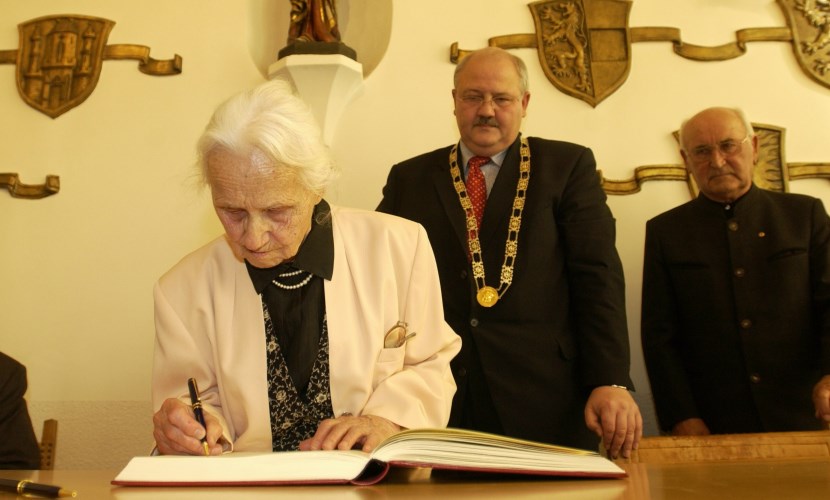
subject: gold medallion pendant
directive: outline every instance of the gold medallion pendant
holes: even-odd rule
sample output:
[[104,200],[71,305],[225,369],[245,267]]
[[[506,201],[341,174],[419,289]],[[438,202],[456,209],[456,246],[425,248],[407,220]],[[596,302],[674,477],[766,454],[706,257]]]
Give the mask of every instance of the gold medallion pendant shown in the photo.
[[495,288],[488,286],[484,286],[477,291],[477,300],[480,305],[484,307],[491,307],[496,304],[499,298],[498,292]]

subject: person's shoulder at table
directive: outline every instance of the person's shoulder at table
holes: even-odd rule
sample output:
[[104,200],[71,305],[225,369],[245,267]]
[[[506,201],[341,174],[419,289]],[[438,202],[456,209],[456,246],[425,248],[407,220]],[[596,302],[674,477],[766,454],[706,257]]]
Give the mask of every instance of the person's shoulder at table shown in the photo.
[[[756,187],[755,198],[752,203],[773,205],[778,212],[779,216],[793,215],[797,215],[813,208],[816,203],[821,203],[820,199],[806,194],[787,192],[780,192],[763,189]],[[682,204],[667,210],[655,216],[648,221],[649,226],[655,229],[667,225],[675,228],[678,220],[688,217],[694,217],[698,214],[697,207],[705,201],[695,198]]]
[[[26,370],[25,366],[20,363],[16,360],[1,352],[0,353],[0,374],[2,374],[2,381],[7,381],[12,382],[11,387],[25,387]],[[0,386],[3,387],[4,384]]]
[[202,274],[206,271],[208,266],[215,266],[219,263],[224,262],[238,262],[234,255],[232,249],[226,240],[226,236],[222,234],[184,256],[167,271],[163,274],[159,280],[161,282],[175,277],[184,272]]
[[414,235],[423,230],[419,223],[395,215],[363,209],[341,206],[331,206],[332,216],[335,226],[342,226],[351,228],[356,227],[362,229],[371,230],[382,233],[409,233]]
[[[586,150],[591,149],[583,145],[571,142],[532,136],[527,136],[528,143],[532,151],[535,150],[544,153],[550,150],[554,150],[558,153],[570,151],[576,154],[579,154]],[[397,164],[409,166],[432,163],[438,157],[443,160],[449,153],[453,145],[446,145],[436,149],[417,155],[401,161]]]

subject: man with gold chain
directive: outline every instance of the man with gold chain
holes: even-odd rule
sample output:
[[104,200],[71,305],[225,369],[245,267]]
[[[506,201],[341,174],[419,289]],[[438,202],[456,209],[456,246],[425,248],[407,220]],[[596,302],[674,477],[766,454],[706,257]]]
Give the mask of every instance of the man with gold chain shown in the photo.
[[591,150],[575,144],[521,136],[519,130],[529,102],[527,71],[521,59],[493,46],[469,54],[457,66],[454,78],[454,110],[461,137],[459,143],[405,161],[391,168],[378,210],[414,220],[425,226],[438,264],[446,320],[462,338],[462,352],[451,362],[458,387],[448,425],[595,450],[600,436],[611,456],[628,456],[642,434],[642,417],[631,394],[630,367],[622,266],[615,247],[615,223],[598,180],[595,161]]

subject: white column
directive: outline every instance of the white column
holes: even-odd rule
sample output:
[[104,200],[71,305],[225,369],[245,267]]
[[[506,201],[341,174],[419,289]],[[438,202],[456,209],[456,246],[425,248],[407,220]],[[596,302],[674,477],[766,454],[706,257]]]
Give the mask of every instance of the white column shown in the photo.
[[349,57],[338,54],[295,54],[281,58],[269,67],[269,79],[284,78],[292,82],[299,95],[311,108],[323,132],[323,137],[326,144],[331,145],[338,121],[348,103],[362,86],[363,78],[362,65]]

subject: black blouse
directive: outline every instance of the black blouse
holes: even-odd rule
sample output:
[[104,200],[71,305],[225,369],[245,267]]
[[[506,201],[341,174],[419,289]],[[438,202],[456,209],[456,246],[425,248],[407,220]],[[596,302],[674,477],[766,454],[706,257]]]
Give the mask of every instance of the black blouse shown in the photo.
[[[331,280],[333,272],[334,248],[329,204],[324,199],[314,207],[311,228],[293,260],[270,268],[257,268],[245,261],[253,286],[268,309],[280,347],[294,385],[302,396],[305,392],[316,356],[325,313],[324,280]],[[285,285],[300,284],[307,276],[312,273],[311,280],[305,285],[295,289],[287,290],[274,285],[272,281],[276,280]],[[297,275],[279,277],[279,275],[299,271],[304,271]]]

